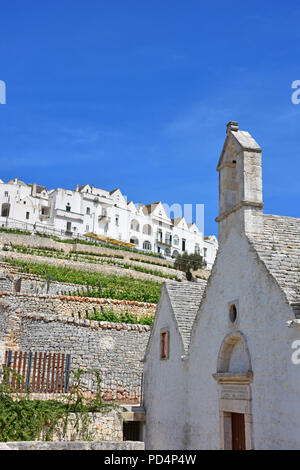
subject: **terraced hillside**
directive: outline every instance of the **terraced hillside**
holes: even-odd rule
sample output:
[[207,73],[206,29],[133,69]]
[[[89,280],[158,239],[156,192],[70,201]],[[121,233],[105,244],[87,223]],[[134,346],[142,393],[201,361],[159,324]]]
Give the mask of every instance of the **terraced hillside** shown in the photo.
[[[162,282],[166,280],[184,281],[185,277],[183,273],[175,269],[173,263],[160,257],[131,250],[105,246],[89,242],[72,243],[51,238],[24,234],[0,232],[0,259],[13,266],[20,272],[38,276],[48,281],[79,285],[76,295],[81,296],[121,299],[157,303]],[[207,278],[209,274],[208,270],[195,273],[198,277]],[[86,289],[81,288],[86,285]]]

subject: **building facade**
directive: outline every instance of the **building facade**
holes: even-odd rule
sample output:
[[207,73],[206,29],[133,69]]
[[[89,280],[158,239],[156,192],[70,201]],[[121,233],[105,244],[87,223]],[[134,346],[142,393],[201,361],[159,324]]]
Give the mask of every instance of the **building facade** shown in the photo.
[[144,361],[144,403],[146,411],[146,449],[300,449],[300,412],[298,404],[300,397],[300,318],[300,218],[263,214],[261,149],[248,132],[239,131],[237,123],[230,122],[227,128],[227,135],[218,166],[220,182],[219,188],[219,249],[209,279],[198,284],[187,284],[166,283],[162,291]]
[[213,264],[218,246],[215,236],[204,237],[195,223],[188,224],[183,217],[172,219],[168,216],[161,202],[145,205],[140,204],[136,206],[133,202],[128,202],[120,190],[106,191],[87,184],[74,190],[59,188],[48,191],[44,187],[33,184],[27,184],[17,179],[5,183],[0,180],[0,198],[1,210],[0,225],[4,227],[11,227],[48,233],[52,233],[62,236],[79,237],[90,233],[98,235],[104,239],[108,238],[128,243],[142,251],[160,253],[165,257],[174,258],[180,253],[197,253],[203,256],[209,269]]

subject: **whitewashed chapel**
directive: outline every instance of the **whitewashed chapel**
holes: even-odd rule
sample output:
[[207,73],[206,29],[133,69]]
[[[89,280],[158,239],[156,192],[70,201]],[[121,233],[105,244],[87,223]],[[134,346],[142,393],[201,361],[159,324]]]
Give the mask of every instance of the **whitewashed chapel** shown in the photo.
[[261,149],[248,132],[240,131],[236,122],[230,122],[227,127],[227,135],[217,169],[219,173],[219,249],[209,280],[196,283],[166,283],[163,288],[144,361],[146,424],[146,449],[300,449],[300,348],[300,219],[264,214],[262,195]]

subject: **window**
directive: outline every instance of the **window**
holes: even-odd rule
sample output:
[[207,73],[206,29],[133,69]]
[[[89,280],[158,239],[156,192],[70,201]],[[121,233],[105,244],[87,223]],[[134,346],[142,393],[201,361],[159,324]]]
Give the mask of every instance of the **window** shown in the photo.
[[199,256],[200,252],[200,247],[197,243],[195,246],[195,254],[198,254]]
[[8,197],[8,191],[5,191],[5,192],[4,196],[7,197]]
[[30,213],[28,212],[26,212],[26,219],[28,220],[30,216]]
[[131,225],[131,230],[137,231],[138,233],[139,229],[139,224],[136,220],[132,220]]
[[89,215],[90,215],[90,207],[87,207],[86,210],[86,214]]
[[182,251],[185,251],[186,249],[186,240],[184,239],[182,239]]
[[1,212],[1,216],[4,217],[9,217],[10,209],[10,204],[5,203],[3,204],[2,205]]
[[176,234],[173,239],[173,244],[177,246],[179,245],[179,238]]
[[119,224],[119,218],[118,214],[115,218],[115,225],[118,226]]
[[169,331],[165,329],[163,330],[161,330],[160,347],[160,358],[161,360],[165,360],[169,359]]
[[237,309],[235,304],[232,304],[229,311],[229,318],[232,324],[235,323],[235,322],[237,318]]
[[144,241],[143,245],[143,249],[146,250],[151,251],[151,243],[148,241]]
[[66,207],[66,211],[69,212],[71,211],[71,207],[68,202],[68,205]]
[[66,227],[67,232],[71,232],[71,222],[67,222],[67,229]]
[[86,225],[86,232],[89,232],[89,225]]

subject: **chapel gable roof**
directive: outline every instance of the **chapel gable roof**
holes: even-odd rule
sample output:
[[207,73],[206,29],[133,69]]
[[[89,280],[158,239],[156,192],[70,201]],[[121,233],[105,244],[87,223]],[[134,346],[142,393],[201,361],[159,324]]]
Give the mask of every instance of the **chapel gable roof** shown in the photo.
[[285,294],[296,315],[300,315],[300,219],[296,218],[274,215],[269,215],[263,214],[263,229],[261,233],[255,233],[247,234],[249,241],[253,245],[261,260],[262,260]]
[[207,280],[198,279],[197,282],[185,282],[179,283],[175,281],[169,281],[165,283],[166,290],[168,294],[179,332],[182,338],[185,353],[188,352],[191,336],[193,324],[198,310],[207,284]]

